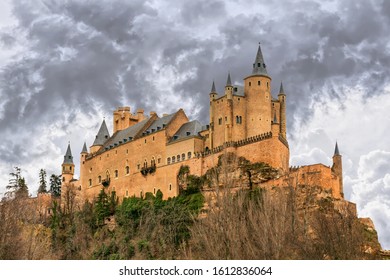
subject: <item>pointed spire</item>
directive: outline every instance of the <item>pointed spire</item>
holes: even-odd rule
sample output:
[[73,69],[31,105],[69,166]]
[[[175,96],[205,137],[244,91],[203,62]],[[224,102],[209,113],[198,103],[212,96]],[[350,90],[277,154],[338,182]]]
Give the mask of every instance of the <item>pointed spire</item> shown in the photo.
[[335,151],[334,152],[334,156],[339,156],[340,155],[338,145],[336,140]]
[[279,95],[284,94],[284,92],[283,83],[281,82],[280,86]]
[[228,86],[232,86],[230,73],[229,71],[226,85],[226,88]]
[[216,93],[216,90],[214,81],[213,80],[211,91],[211,93]]
[[276,111],[274,111],[274,114],[273,123],[276,124],[278,123],[276,115]]
[[100,128],[93,144],[93,146],[101,146],[107,141],[110,136],[108,131],[107,126],[104,119]]
[[73,164],[73,157],[71,152],[70,143],[68,143],[67,151],[66,152],[64,158],[63,164]]
[[253,65],[253,69],[252,74],[256,75],[256,74],[260,75],[264,75],[268,77],[268,74],[266,70],[266,65],[264,61],[263,55],[261,49],[260,42],[259,45],[257,53],[254,64]]
[[86,147],[86,143],[85,141],[82,149],[81,154],[86,153],[88,153],[87,146]]

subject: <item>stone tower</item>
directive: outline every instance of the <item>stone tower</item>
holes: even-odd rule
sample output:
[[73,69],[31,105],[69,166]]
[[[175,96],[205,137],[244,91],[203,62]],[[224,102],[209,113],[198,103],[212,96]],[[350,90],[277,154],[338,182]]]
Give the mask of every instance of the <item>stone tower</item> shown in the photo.
[[340,192],[341,197],[344,198],[343,185],[342,166],[342,156],[340,155],[338,145],[336,141],[335,149],[333,157],[333,161],[332,170],[338,177],[339,180]]
[[65,154],[64,159],[62,166],[62,186],[63,186],[70,183],[73,178],[74,174],[74,168],[75,166],[73,162],[73,157],[71,152],[70,143],[69,143]]
[[271,131],[272,114],[271,113],[271,102],[272,98],[271,93],[271,79],[267,72],[260,45],[259,45],[256,57],[253,66],[252,74],[248,76],[244,79],[244,84],[245,96],[247,97],[246,126],[247,137],[255,136],[263,132],[267,132]]
[[280,134],[285,138],[283,139],[287,139],[286,132],[286,96],[284,92],[283,85],[281,82],[279,93],[278,95],[278,99],[280,104],[280,118],[279,116],[280,124]]
[[209,113],[210,117],[209,136],[210,134],[209,139],[210,143],[209,144],[211,149],[214,145],[213,141],[214,131],[214,114],[215,112],[214,105],[213,101],[218,97],[218,94],[217,94],[214,81],[213,81],[211,90],[209,95],[210,97],[210,115]]

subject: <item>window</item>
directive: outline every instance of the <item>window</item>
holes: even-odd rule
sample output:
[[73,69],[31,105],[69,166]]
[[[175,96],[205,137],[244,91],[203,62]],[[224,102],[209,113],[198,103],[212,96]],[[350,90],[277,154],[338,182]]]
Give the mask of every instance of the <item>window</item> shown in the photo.
[[64,178],[63,176],[62,181],[65,182],[65,177]]
[[156,165],[154,156],[151,161],[151,166],[155,166]]
[[171,191],[172,187],[171,183],[170,185],[169,183],[169,191]]
[[147,142],[146,138],[144,141],[145,145]]
[[242,116],[236,116],[236,122],[237,124],[241,124],[242,122]]
[[106,172],[106,180],[110,180],[110,174],[108,170]]
[[128,154],[128,148],[126,151],[126,154]]
[[249,82],[249,86],[251,86],[251,82]]
[[115,178],[118,178],[118,170],[115,170],[114,172]]
[[137,167],[137,169],[140,170],[140,164],[138,162]]
[[153,136],[152,140],[155,141],[155,137]]
[[218,121],[219,125],[223,124],[222,123],[222,118],[219,118]]
[[168,165],[171,164],[171,159],[172,158],[168,157],[167,162]]
[[258,81],[258,86],[260,86],[260,81]]
[[126,192],[125,196],[128,197],[128,190],[126,190]]
[[101,176],[98,176],[98,183],[101,183]]
[[182,159],[180,160],[184,161],[185,159],[185,154],[183,152],[182,157]]
[[227,117],[225,115],[225,122],[227,122]]
[[72,166],[70,166],[70,172],[72,170]]
[[158,164],[162,163],[161,162],[161,158],[158,158]]
[[154,195],[156,192],[156,188],[154,188],[153,191]]
[[174,155],[172,158],[172,163],[176,163],[175,162],[176,159]]
[[126,166],[125,168],[126,174],[129,174],[130,173],[130,169],[129,166]]
[[92,179],[89,179],[89,185],[91,188],[92,184]]
[[191,152],[188,152],[187,157],[189,159],[190,159],[192,155],[191,156]]
[[180,155],[177,155],[177,162],[181,161],[180,160]]
[[144,164],[144,168],[147,168],[148,165],[146,160],[145,158]]

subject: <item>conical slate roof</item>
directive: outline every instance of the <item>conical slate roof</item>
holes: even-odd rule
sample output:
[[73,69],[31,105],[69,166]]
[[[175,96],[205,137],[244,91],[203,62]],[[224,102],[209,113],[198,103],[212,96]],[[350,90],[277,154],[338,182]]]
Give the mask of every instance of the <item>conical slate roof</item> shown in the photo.
[[284,90],[282,82],[281,82],[280,86],[279,95],[284,94]]
[[214,81],[213,80],[211,91],[210,93],[216,93],[216,90]]
[[230,71],[228,74],[226,86],[232,86],[231,78],[230,73]]
[[254,64],[253,65],[253,69],[252,74],[255,75],[263,75],[268,77],[268,74],[266,70],[266,65],[264,61],[263,55],[261,50],[260,43],[258,49]]
[[88,153],[87,146],[86,147],[86,143],[85,141],[81,152],[82,153]]
[[73,164],[73,157],[71,151],[70,144],[69,142],[66,153],[65,154],[63,164]]
[[338,145],[336,140],[335,151],[334,152],[334,156],[339,156],[340,155]]
[[104,144],[110,137],[105,121],[104,119],[100,128],[93,144],[93,146],[103,146]]

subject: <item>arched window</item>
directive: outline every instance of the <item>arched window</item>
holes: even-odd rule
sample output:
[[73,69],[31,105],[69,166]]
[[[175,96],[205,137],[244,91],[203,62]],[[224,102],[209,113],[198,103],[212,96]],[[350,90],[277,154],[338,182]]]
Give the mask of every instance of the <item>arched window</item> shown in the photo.
[[106,172],[106,179],[107,181],[110,180],[110,174],[108,170]]
[[173,190],[172,189],[172,185],[170,183],[169,185],[169,191]]
[[176,159],[176,157],[174,155],[172,158],[172,163],[175,163]]
[[155,166],[156,164],[155,159],[156,158],[152,157],[151,164],[151,166]]
[[130,173],[130,169],[129,166],[126,166],[125,168],[126,174],[129,174]]
[[148,164],[147,165],[147,160],[145,158],[144,164],[144,168],[147,168]]
[[259,82],[261,81],[258,81],[258,85],[259,87],[261,83]]
[[168,165],[171,164],[171,159],[172,158],[168,157],[167,162]]
[[92,184],[92,179],[89,179],[89,185],[91,188]]
[[180,155],[177,155],[177,162],[181,161],[180,160]]
[[115,174],[115,178],[118,178],[118,170],[115,170],[114,173]]
[[191,152],[188,152],[187,157],[189,160],[192,156]]
[[185,154],[183,153],[181,157],[183,158],[180,160],[184,161],[185,159]]
[[101,176],[99,174],[98,179],[98,183],[101,183]]

